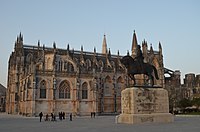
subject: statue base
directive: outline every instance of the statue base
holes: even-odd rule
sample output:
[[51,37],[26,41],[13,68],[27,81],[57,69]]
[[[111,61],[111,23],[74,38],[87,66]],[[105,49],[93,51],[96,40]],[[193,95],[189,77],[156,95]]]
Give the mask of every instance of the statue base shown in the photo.
[[116,117],[116,123],[122,123],[131,124],[146,123],[166,123],[173,122],[174,120],[174,118],[172,114],[168,113],[159,113],[155,114],[121,114],[117,116]]
[[135,87],[131,87],[133,88],[128,88],[122,91],[121,104],[122,110],[122,114],[116,116],[116,123],[125,123],[129,124],[146,123],[165,123],[172,122],[174,121],[174,117],[173,115],[169,113],[169,108],[168,93],[165,89],[159,88],[151,88]]

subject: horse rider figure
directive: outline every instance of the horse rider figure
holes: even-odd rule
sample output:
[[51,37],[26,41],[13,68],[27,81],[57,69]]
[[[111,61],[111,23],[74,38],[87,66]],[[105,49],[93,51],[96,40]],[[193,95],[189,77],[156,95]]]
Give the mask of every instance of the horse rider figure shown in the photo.
[[138,63],[138,65],[141,69],[142,71],[143,67],[144,61],[143,63],[144,58],[141,50],[141,46],[139,45],[138,44],[137,50],[137,54],[135,58],[135,59]]
[[[144,62],[144,58],[142,53],[140,45],[138,45],[137,48],[137,53],[135,58],[134,58],[127,53],[127,55],[123,57],[122,56],[121,63],[127,68],[127,72],[130,78],[134,81],[134,86],[136,83],[136,81],[134,75],[139,74],[143,74],[148,76],[148,80],[150,80],[152,81],[148,83],[151,84],[152,88],[154,85],[154,79],[153,72],[154,74],[156,79],[158,80],[159,78],[156,67],[148,63],[146,63]],[[144,82],[145,84],[143,85],[146,85],[146,82]]]

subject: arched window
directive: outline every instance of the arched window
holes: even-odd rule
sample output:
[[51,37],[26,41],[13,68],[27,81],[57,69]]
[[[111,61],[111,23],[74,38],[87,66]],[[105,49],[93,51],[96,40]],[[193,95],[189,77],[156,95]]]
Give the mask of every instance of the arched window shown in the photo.
[[112,81],[110,76],[107,76],[105,79],[106,84],[107,83],[111,83]]
[[69,63],[69,72],[74,72],[74,68],[72,63]]
[[87,70],[90,70],[91,66],[91,62],[88,58],[86,61],[86,66]]
[[66,99],[70,99],[70,86],[68,82],[67,81],[63,81],[63,83],[62,81],[59,87],[59,98]]
[[67,71],[68,62],[66,60],[64,63],[64,70]]
[[30,64],[32,62],[33,56],[33,55],[29,53],[26,58],[27,63]]
[[107,76],[105,79],[105,85],[104,83],[105,87],[104,92],[106,96],[111,96],[111,91],[113,87],[112,81],[110,76]]
[[117,96],[121,96],[122,87],[124,82],[123,78],[120,76],[117,80]]
[[123,83],[123,80],[121,76],[117,79],[117,83]]
[[46,82],[44,79],[42,82],[41,80],[40,87],[40,98],[46,98],[46,85],[47,87]]
[[99,64],[100,71],[103,71],[103,67],[104,65],[102,59],[101,61],[100,59]]
[[31,65],[33,58],[32,54],[30,53],[29,53],[26,58],[27,64],[28,64],[27,67],[27,72],[31,72],[32,66]]
[[86,82],[84,84],[83,82],[82,89],[82,99],[88,99],[88,86]]
[[104,65],[102,60],[99,60],[99,66],[102,67],[104,66],[102,65]]
[[115,62],[113,61],[111,61],[112,68],[115,68]]

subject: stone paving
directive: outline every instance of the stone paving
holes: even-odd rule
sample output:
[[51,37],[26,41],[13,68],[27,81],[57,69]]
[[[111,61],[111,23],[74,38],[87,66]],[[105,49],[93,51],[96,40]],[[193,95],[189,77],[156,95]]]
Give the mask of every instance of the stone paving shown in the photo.
[[69,121],[69,118],[65,119],[67,120],[53,122],[51,121],[45,121],[39,122],[39,117],[25,117],[17,115],[9,115],[4,113],[3,115],[1,112],[0,117],[0,132],[57,132],[55,131],[62,132],[200,132],[200,117],[196,116],[188,117],[183,117],[181,116],[175,117],[175,121],[172,123],[155,123],[137,124],[133,125],[125,124],[116,124],[115,121],[115,116],[97,116],[96,118],[84,117],[77,117],[73,118],[73,121]]

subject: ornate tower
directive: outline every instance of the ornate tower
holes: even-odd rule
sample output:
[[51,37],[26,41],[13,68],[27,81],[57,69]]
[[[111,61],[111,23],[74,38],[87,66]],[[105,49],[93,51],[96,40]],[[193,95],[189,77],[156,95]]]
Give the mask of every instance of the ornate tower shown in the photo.
[[132,42],[132,49],[131,47],[132,53],[131,55],[134,59],[136,57],[137,53],[137,48],[138,42],[137,44],[137,39],[136,35],[135,30],[134,30]]
[[106,35],[104,34],[103,42],[102,47],[102,54],[106,54],[107,52],[107,46],[106,39]]
[[17,35],[17,40],[15,42],[15,47],[16,55],[19,56],[23,55],[23,37],[21,33],[21,31],[18,37]]

